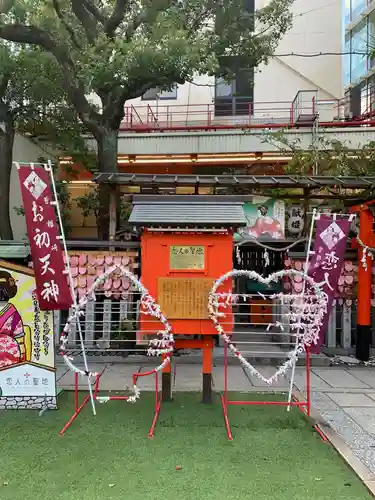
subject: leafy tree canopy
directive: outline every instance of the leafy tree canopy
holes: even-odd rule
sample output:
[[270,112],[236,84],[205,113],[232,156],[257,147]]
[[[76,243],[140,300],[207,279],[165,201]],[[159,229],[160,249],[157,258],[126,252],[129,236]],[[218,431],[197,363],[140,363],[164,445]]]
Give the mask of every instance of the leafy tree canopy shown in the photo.
[[[255,12],[254,18],[246,8],[247,0],[7,0],[1,0],[0,37],[15,42],[36,45],[54,55],[62,71],[63,84],[82,121],[95,135],[100,125],[118,128],[123,117],[123,106],[126,100],[140,96],[147,90],[156,86],[162,89],[170,88],[175,83],[181,84],[193,79],[195,73],[228,76],[233,72],[232,64],[225,64],[227,56],[237,57],[241,68],[251,68],[269,60],[281,38],[291,25],[292,17],[289,9],[294,0],[270,0],[267,6]],[[101,111],[91,104],[87,96],[94,93],[101,99]]]
[[[59,67],[62,86],[81,121],[97,142],[97,163],[100,171],[117,172],[117,147],[118,131],[124,115],[124,105],[126,101],[143,95],[147,90],[156,87],[162,90],[170,89],[174,85],[192,81],[196,74],[205,74],[231,78],[239,70],[251,69],[269,60],[282,37],[292,25],[291,7],[294,0],[269,0],[266,6],[251,13],[249,0],[0,0],[0,38],[17,43],[35,46],[53,56]],[[105,238],[108,219],[108,191],[103,186],[100,197],[101,215],[100,234]]]

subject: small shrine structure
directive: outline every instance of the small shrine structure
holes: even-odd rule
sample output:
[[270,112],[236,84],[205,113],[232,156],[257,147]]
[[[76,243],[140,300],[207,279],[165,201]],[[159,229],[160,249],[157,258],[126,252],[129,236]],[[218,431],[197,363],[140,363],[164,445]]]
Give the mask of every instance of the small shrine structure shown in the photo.
[[[166,197],[147,195],[138,195],[133,198],[133,210],[128,221],[141,231],[141,282],[156,299],[172,327],[177,349],[202,349],[202,373],[203,403],[212,402],[213,336],[217,334],[208,314],[208,295],[216,279],[231,270],[233,265],[233,232],[239,227],[247,225],[241,202],[229,201],[223,196],[211,196],[206,198],[184,195],[173,195]],[[163,399],[171,398],[171,364],[167,365],[162,376],[162,385]],[[140,333],[145,336],[152,328],[149,321],[140,320]],[[228,334],[233,331],[233,317],[227,314],[225,328]],[[225,286],[231,289],[232,281],[228,280]]]

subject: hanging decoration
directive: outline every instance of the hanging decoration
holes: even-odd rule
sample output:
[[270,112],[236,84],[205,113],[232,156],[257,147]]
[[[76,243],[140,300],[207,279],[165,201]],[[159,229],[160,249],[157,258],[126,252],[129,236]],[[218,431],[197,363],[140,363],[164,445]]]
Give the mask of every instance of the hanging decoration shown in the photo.
[[[241,363],[250,373],[269,385],[275,383],[277,379],[295,365],[299,357],[307,348],[318,342],[320,330],[327,310],[327,296],[319,287],[314,280],[302,272],[294,270],[285,270],[274,273],[265,278],[254,271],[244,270],[232,270],[219,278],[214,284],[210,292],[208,302],[208,312],[217,332],[223,339],[231,350]],[[252,364],[247,361],[233,343],[230,336],[226,334],[219,319],[226,316],[225,312],[220,310],[233,305],[237,301],[239,296],[231,292],[221,293],[217,291],[227,279],[244,276],[265,285],[278,281],[286,277],[299,276],[305,281],[304,293],[298,294],[289,294],[279,293],[269,296],[268,300],[277,300],[281,303],[289,306],[287,316],[296,341],[293,349],[288,353],[286,361],[279,367],[271,377],[264,377]],[[272,327],[279,328],[283,332],[283,325],[275,323]]]
[[[168,365],[173,352],[175,343],[172,329],[160,308],[148,291],[132,273],[122,266],[114,266],[106,271],[103,275],[97,278],[86,296],[81,298],[76,307],[73,307],[73,312],[69,317],[65,325],[60,338],[60,353],[70,370],[81,375],[89,378],[98,376],[99,373],[82,370],[74,364],[74,360],[67,352],[68,335],[74,321],[80,322],[80,316],[84,316],[84,310],[89,300],[96,300],[95,291],[104,285],[107,279],[113,274],[117,278],[125,277],[129,279],[141,294],[140,307],[140,313],[155,317],[159,320],[163,327],[158,333],[157,338],[153,339],[149,342],[149,347],[147,353],[150,356],[156,356],[165,355],[164,361],[154,369],[153,373],[158,372]],[[133,393],[126,401],[134,403],[140,396],[140,392],[137,386],[133,385]]]
[[241,265],[242,263],[242,259],[240,250],[239,245],[237,245],[235,246],[236,258],[238,265]]
[[367,270],[367,257],[370,257],[373,261],[374,259],[374,253],[375,249],[370,247],[363,243],[359,236],[356,237],[357,241],[359,245],[360,245],[362,249],[362,253],[361,264],[363,268],[363,269]]
[[265,268],[269,267],[270,263],[269,254],[267,250],[268,249],[265,249],[263,254],[264,262],[264,266]]
[[[307,238],[302,238],[284,247],[273,247],[259,241],[255,238],[251,238],[247,237],[247,238],[235,244],[236,259],[238,264],[241,265],[242,261],[241,253],[239,247],[246,243],[250,242],[255,244],[262,248],[266,251],[279,252],[280,253],[284,252],[288,253],[289,250],[299,244],[307,241]],[[266,252],[264,251],[263,256],[266,261]]]

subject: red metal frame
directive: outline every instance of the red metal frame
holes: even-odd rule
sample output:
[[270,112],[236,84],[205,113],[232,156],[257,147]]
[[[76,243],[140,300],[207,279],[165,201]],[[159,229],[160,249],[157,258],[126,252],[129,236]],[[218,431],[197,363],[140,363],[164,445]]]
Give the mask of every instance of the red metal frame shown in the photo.
[[[224,349],[224,392],[220,396],[222,405],[224,421],[227,433],[228,440],[232,441],[233,439],[228,414],[228,406],[233,405],[239,405],[243,406],[254,405],[262,405],[296,407],[309,417],[311,416],[311,392],[310,353],[308,347],[306,350],[306,400],[300,401],[294,395],[291,402],[285,401],[239,401],[229,400],[228,395],[228,348],[226,343]],[[323,441],[327,441],[327,438],[319,427],[320,426],[314,424],[313,427],[321,437]]]
[[308,127],[312,125],[297,123],[298,118],[297,114],[317,114],[328,105],[333,114],[331,121],[319,121],[320,126],[326,128],[338,128],[368,126],[375,126],[375,120],[371,119],[373,114],[364,115],[348,121],[343,121],[343,101],[338,99],[326,100],[317,99],[316,95],[303,99],[303,92],[314,93],[311,91],[299,91],[293,101],[271,102],[255,102],[247,104],[247,113],[237,116],[215,116],[215,104],[167,104],[163,101],[153,105],[149,104],[137,106],[132,105],[125,107],[125,118],[119,130],[123,131],[143,133],[169,131],[173,132],[184,131],[207,131],[241,129],[286,129]]
[[[150,429],[148,434],[148,438],[154,437],[154,433],[160,412],[162,400],[162,394],[159,395],[159,372],[154,369],[147,372],[135,373],[132,375],[133,381],[133,385],[136,385],[139,377],[143,377],[153,375],[155,376],[155,410]],[[90,400],[90,395],[86,395],[80,406],[79,403],[78,373],[74,373],[75,386],[74,390],[75,394],[75,412],[60,432],[60,435],[63,436]],[[104,371],[104,370],[96,376],[93,394],[94,400],[98,401],[98,395],[100,379]],[[108,396],[108,401],[127,401],[130,396]]]

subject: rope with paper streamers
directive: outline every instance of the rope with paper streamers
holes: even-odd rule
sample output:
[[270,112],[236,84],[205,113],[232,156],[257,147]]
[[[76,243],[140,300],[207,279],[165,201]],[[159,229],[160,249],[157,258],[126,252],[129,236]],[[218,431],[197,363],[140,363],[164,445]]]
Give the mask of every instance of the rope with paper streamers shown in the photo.
[[359,236],[356,237],[358,243],[362,248],[362,253],[361,264],[364,269],[367,270],[367,257],[369,257],[373,260],[374,260],[374,256],[375,248],[372,248],[363,243]]
[[264,249],[263,257],[264,259],[264,267],[268,267],[270,263],[268,251],[281,252],[287,252],[292,248],[300,243],[306,242],[308,238],[302,238],[296,241],[295,241],[288,245],[283,247],[273,247],[265,244],[259,241],[255,237],[250,237],[236,243],[235,244],[236,257],[238,264],[242,264],[241,254],[239,248],[244,244],[250,242],[255,244],[259,246]]
[[[297,360],[299,355],[305,351],[307,347],[318,342],[320,330],[324,316],[327,311],[327,296],[318,286],[313,279],[302,272],[294,270],[285,270],[274,273],[265,278],[254,271],[244,270],[232,270],[219,278],[214,284],[210,292],[208,302],[208,312],[217,332],[223,339],[233,353],[237,357],[244,368],[248,369],[250,373],[269,385],[273,384],[281,375],[285,375],[288,369],[293,367]],[[291,321],[290,329],[297,330],[294,334],[296,341],[294,349],[288,353],[288,358],[276,371],[271,377],[266,378],[250,363],[244,357],[232,342],[230,336],[226,334],[219,320],[220,317],[225,317],[225,313],[218,309],[228,307],[236,302],[237,295],[231,292],[217,293],[218,289],[228,278],[245,276],[266,285],[276,282],[285,277],[301,276],[311,288],[314,293],[310,295],[303,294],[285,294],[281,293],[270,295],[268,299],[279,299],[289,303],[291,310],[289,317]],[[273,325],[282,329],[281,323],[277,322]]]
[[[156,356],[165,355],[163,362],[156,367],[151,373],[157,373],[170,363],[171,358],[174,348],[175,342],[171,327],[167,319],[161,311],[160,307],[134,274],[122,266],[115,266],[105,271],[103,275],[97,278],[86,296],[81,298],[76,307],[73,307],[73,312],[67,320],[60,338],[60,353],[70,370],[82,376],[95,377],[100,375],[96,372],[85,371],[75,366],[73,357],[69,356],[67,352],[68,335],[71,329],[73,321],[79,321],[81,316],[85,314],[84,310],[89,299],[96,301],[95,290],[103,285],[108,278],[115,272],[121,277],[126,277],[133,283],[141,294],[140,307],[140,312],[157,318],[162,324],[164,328],[158,332],[157,338],[150,340],[147,354],[150,356]],[[135,403],[140,396],[140,391],[136,385],[137,373],[133,373],[133,378],[134,382],[133,387],[133,394],[128,397],[127,402]]]

